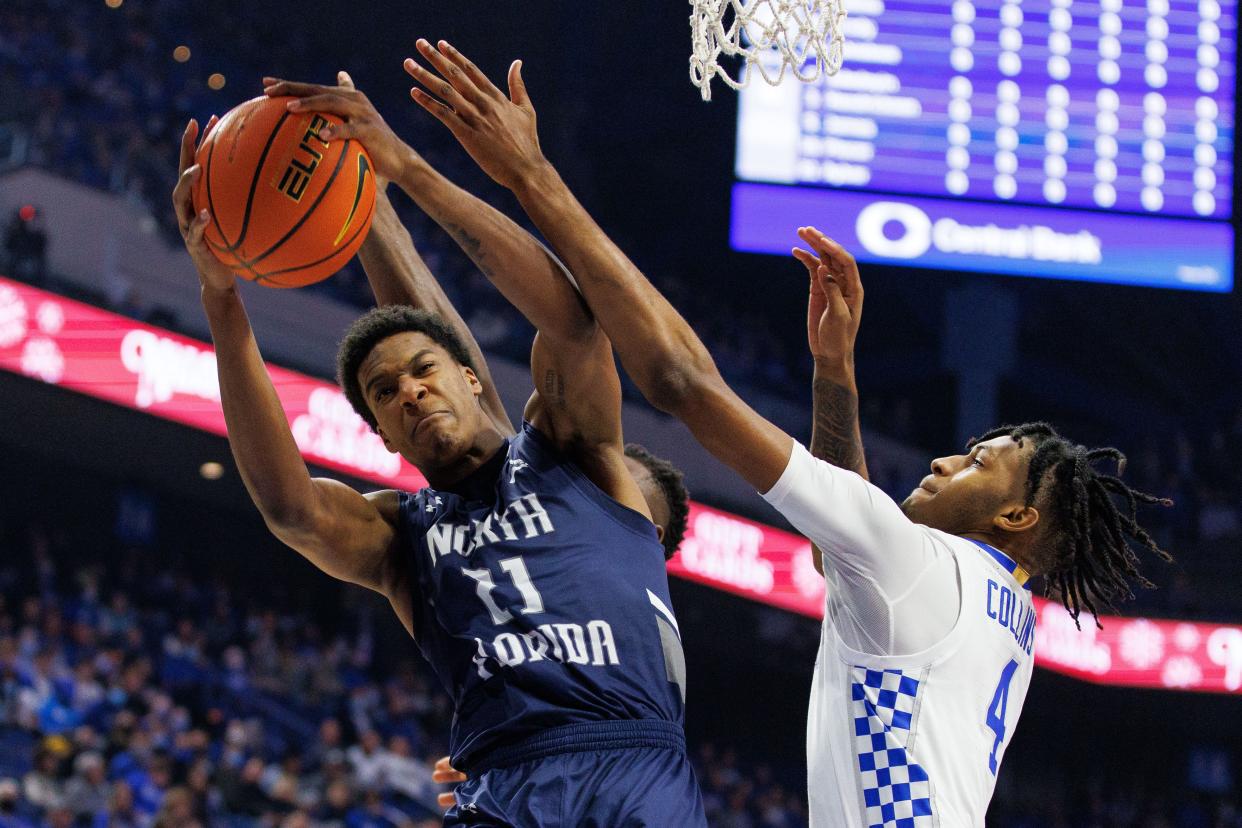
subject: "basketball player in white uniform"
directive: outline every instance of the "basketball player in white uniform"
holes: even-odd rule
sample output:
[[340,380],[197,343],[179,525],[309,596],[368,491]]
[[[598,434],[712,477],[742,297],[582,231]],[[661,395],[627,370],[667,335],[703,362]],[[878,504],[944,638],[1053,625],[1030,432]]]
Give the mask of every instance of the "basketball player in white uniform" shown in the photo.
[[[929,475],[900,507],[864,479],[851,353],[862,301],[853,257],[813,228],[801,228],[800,237],[817,252],[796,254],[812,274],[808,333],[817,368],[815,456],[747,405],[723,380],[712,358],[692,329],[592,220],[541,152],[534,111],[517,62],[510,67],[506,96],[450,44],[418,41],[418,50],[436,73],[409,59],[404,67],[418,83],[412,98],[445,125],[488,175],[511,191],[565,263],[633,380],[653,405],[682,419],[704,447],[746,479],[821,549],[829,594],[808,725],[811,821],[818,828],[908,828],[982,826],[995,778],[1030,682],[1035,617],[1025,585],[1028,575],[1042,575],[1074,616],[1129,595],[1129,579],[1140,579],[1130,541],[1167,558],[1135,520],[1136,504],[1159,502],[1094,467],[1100,459],[1124,460],[1116,449],[1088,449],[1065,440],[1043,423],[997,429],[974,442],[967,453],[934,460]],[[335,138],[357,137],[365,144],[374,125],[363,118],[338,130]]]
[[[1031,677],[1035,617],[1023,569],[996,547],[912,522],[892,500],[857,475],[816,459],[800,445],[795,445],[789,466],[765,498],[823,550],[828,602],[814,677],[808,723],[808,791],[813,826],[981,826],[1004,750],[1016,725]],[[937,460],[938,472],[910,497],[915,500],[935,497],[932,491],[956,474],[975,474],[974,461],[990,461],[991,446],[980,444],[974,456]]]

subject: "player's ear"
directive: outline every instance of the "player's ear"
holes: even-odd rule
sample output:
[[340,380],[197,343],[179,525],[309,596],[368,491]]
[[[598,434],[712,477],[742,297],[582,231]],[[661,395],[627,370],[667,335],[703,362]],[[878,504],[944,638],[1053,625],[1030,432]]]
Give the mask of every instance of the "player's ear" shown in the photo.
[[483,388],[482,384],[474,370],[467,366],[462,366],[463,375],[465,376],[471,388],[472,393],[476,396],[481,396],[483,392]]
[[657,534],[657,538],[662,544],[665,534],[665,527],[659,524],[654,524]]
[[1038,524],[1040,516],[1038,511],[1035,507],[1022,504],[1010,504],[1000,513],[994,517],[993,522],[996,527],[1004,531],[1013,533],[1029,531]]

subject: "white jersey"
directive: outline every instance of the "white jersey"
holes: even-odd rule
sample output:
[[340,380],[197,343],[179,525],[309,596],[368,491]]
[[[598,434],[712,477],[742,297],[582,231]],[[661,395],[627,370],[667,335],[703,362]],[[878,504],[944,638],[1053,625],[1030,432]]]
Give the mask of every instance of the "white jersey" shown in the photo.
[[808,786],[812,828],[970,828],[982,826],[1000,763],[1020,713],[1032,677],[1035,613],[1022,570],[1003,553],[987,545],[912,523],[889,497],[857,475],[819,460],[795,442],[789,466],[764,498],[822,550],[827,583],[826,611],[813,683],[808,722]]

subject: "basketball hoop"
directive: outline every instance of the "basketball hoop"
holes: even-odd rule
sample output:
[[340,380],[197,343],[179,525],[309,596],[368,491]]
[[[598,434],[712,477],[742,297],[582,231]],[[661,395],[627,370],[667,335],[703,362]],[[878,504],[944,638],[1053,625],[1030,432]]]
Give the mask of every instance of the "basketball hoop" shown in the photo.
[[[691,0],[692,53],[690,60],[691,82],[700,89],[704,100],[711,100],[711,82],[717,74],[732,89],[742,89],[749,81],[754,68],[768,85],[780,84],[788,70],[802,82],[811,82],[823,75],[833,75],[840,69],[843,51],[842,23],[845,16],[842,0]],[[742,57],[745,63],[735,80],[718,61],[721,55]]]

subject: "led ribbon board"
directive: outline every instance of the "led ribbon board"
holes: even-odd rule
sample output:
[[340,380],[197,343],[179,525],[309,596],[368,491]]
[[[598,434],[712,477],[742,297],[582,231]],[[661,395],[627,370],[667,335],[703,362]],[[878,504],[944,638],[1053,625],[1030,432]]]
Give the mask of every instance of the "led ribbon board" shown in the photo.
[[[220,403],[214,351],[207,344],[0,277],[0,369],[223,436],[227,431]],[[1109,617],[1100,632],[1087,620],[1079,632],[1063,607],[1036,599],[1039,610],[1035,648],[1036,664],[1091,681],[1107,684],[1242,693],[1242,626]],[[817,619],[824,617],[825,581],[814,569],[809,541],[799,536],[692,502],[686,537],[668,569],[671,574]],[[334,384],[270,364],[266,365],[300,450],[307,461],[388,487],[415,490],[426,484],[419,472],[387,451]],[[1009,602],[997,602],[998,622],[1016,625],[1020,619],[1003,617]]]
[[817,224],[863,260],[914,266],[1224,292],[1233,285],[1233,142],[1237,0],[976,0],[847,0],[845,60],[841,72],[811,84],[752,85],[741,91],[731,241],[738,250],[787,254],[798,225]]

